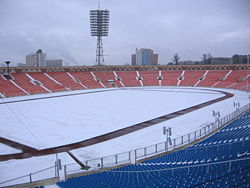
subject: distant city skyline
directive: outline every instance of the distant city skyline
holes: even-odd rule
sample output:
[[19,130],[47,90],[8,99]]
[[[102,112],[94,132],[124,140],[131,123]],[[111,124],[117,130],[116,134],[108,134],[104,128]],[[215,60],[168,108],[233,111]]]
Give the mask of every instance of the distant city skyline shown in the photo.
[[27,54],[26,56],[26,60],[25,64],[23,63],[19,63],[18,62],[17,67],[61,67],[63,66],[63,62],[62,59],[47,59],[46,56],[47,56],[45,52],[42,51],[42,49],[38,49],[35,53]]
[[[210,53],[215,57],[231,57],[235,54],[244,55],[250,54],[250,23],[249,21],[250,13],[249,9],[250,5],[250,0],[205,0],[201,1],[197,0],[160,0],[155,2],[147,0],[129,0],[125,1],[103,0],[101,3],[101,9],[108,9],[110,12],[110,31],[109,36],[103,39],[104,45],[105,65],[122,65],[131,63],[131,54],[138,48],[151,48],[159,54],[158,64],[168,64],[176,52],[180,57],[180,61],[200,61],[203,53]],[[95,65],[95,60],[96,40],[90,36],[89,19],[89,10],[98,8],[98,0],[91,1],[83,0],[45,0],[41,1],[23,0],[0,0],[0,63],[4,63],[4,61],[10,61],[14,64],[21,63],[25,63],[25,55],[33,52],[37,49],[42,49],[47,52],[47,57],[51,59],[63,59],[66,65],[74,66],[89,65]]]

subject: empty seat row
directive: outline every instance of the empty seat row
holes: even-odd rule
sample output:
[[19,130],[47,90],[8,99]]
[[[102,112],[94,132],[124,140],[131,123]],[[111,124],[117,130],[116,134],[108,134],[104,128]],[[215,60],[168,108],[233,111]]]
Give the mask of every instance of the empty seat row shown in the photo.
[[198,71],[184,70],[183,71],[165,70],[160,71],[156,70],[150,70],[146,71],[90,71],[72,72],[74,71],[66,72],[52,72],[44,73],[40,72],[32,73],[15,73],[11,74],[12,80],[6,80],[2,75],[0,79],[0,89],[1,97],[7,97],[32,94],[36,94],[71,90],[86,89],[113,87],[120,87],[157,86],[186,86],[209,87],[217,87],[246,90],[250,90],[249,82],[250,78],[247,71],[217,70]]
[[[232,129],[229,131],[220,131],[206,139],[188,148],[158,157],[144,161],[138,164],[130,165],[94,174],[70,179],[65,182],[56,183],[58,186],[63,188],[70,187],[125,187],[250,187],[250,139],[234,140],[238,136],[248,138],[250,133],[250,128],[245,125],[246,122],[250,123],[250,112],[247,112],[239,118],[232,122],[222,130]],[[222,137],[229,141],[227,142],[220,142]],[[245,128],[240,128],[238,127],[246,126]]]

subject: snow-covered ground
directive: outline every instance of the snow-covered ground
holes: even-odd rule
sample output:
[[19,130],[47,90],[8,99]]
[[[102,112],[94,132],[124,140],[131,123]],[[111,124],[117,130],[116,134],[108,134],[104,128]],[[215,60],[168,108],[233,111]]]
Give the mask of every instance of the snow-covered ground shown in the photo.
[[[31,176],[33,181],[49,178],[51,178],[55,176],[55,168],[53,167],[55,164],[56,158],[56,154],[51,154],[53,155],[48,155],[39,157],[35,157],[19,160],[14,160],[4,161],[0,163],[0,183],[5,181],[6,181],[20,177],[25,176],[25,177],[12,182],[12,184],[15,184],[29,182],[30,179],[29,174],[43,170],[47,168],[49,168],[49,169]],[[59,153],[57,158],[61,159],[63,165],[75,162],[67,153]],[[0,184],[0,188],[2,185]]]
[[[0,104],[1,123],[0,132],[0,136],[24,144],[40,149],[48,148],[76,142],[126,127],[154,118],[224,96],[221,93],[204,88],[168,87],[145,87],[141,88],[102,90],[95,90],[105,92],[91,93],[86,93],[90,91],[76,91],[53,94],[39,95],[1,99],[1,102],[40,98],[51,95],[55,96],[73,93],[78,95],[42,99],[4,104]],[[248,93],[234,90],[214,89],[215,90],[224,90],[235,94],[234,97],[187,114],[123,136],[104,142],[72,151],[79,159],[83,161],[124,152],[165,141],[165,137],[162,133],[162,126],[172,127],[173,138],[183,135],[196,130],[206,123],[213,122],[215,118],[211,115],[213,110],[220,111],[222,117],[236,110],[232,102],[240,102],[241,106],[245,105],[249,103]],[[0,177],[1,181],[7,180],[37,171],[54,165],[55,155],[48,155],[50,156],[37,157],[21,160],[11,160],[0,163]],[[65,152],[59,155],[64,165],[73,162]],[[12,153],[16,151],[5,149],[6,146],[0,145],[0,150],[1,154]]]
[[128,90],[115,90],[104,92],[69,96],[58,98],[51,98],[3,104],[0,105],[0,109],[3,122],[1,129],[1,136],[39,149],[48,148],[78,142],[96,136],[136,124],[150,119],[164,115],[210,100],[223,96],[222,94],[210,91],[206,91],[190,89],[177,89],[137,90],[132,89]]
[[11,147],[7,145],[0,143],[0,155],[11,154],[17,153],[21,153],[22,151]]

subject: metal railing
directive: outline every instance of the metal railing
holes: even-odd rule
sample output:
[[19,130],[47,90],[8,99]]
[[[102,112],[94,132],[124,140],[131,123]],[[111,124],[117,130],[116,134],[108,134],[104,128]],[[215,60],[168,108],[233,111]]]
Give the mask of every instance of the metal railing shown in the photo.
[[23,176],[13,179],[6,181],[0,183],[0,187],[4,187],[17,185],[21,184],[32,183],[36,182],[50,179],[54,178],[58,178],[59,176],[59,175],[58,171],[57,166],[53,166],[42,170]]
[[[163,142],[137,149],[126,152],[108,156],[95,159],[87,160],[83,163],[90,168],[88,169],[83,168],[77,163],[75,163],[64,165],[63,171],[64,176],[62,179],[75,176],[80,173],[88,173],[95,170],[99,170],[103,168],[116,167],[114,166],[129,164],[133,164],[140,160],[170,151],[195,142],[200,140],[211,134],[217,130],[223,127],[230,122],[235,119],[242,114],[250,109],[250,103],[244,106],[224,117],[216,120],[215,122],[208,124],[199,129],[195,131],[179,137],[173,139],[171,146],[168,142]],[[32,182],[55,178],[59,178],[59,171],[56,165],[37,172],[3,182],[0,182],[0,187],[4,187],[12,185],[27,183],[32,183]]]
[[250,109],[250,103],[244,106],[226,116],[216,120],[215,122],[206,125],[195,131],[179,137],[173,139],[171,146],[168,142],[163,142],[137,149],[133,150],[127,152],[109,156],[104,157],[91,160],[87,160],[83,163],[90,168],[88,170],[80,168],[82,167],[76,163],[70,164],[64,166],[65,174],[65,178],[70,177],[75,173],[89,172],[90,171],[99,170],[103,168],[107,168],[125,164],[133,164],[140,160],[170,151],[195,142],[211,134],[217,130],[223,127],[230,122],[242,114]]
[[[228,166],[228,171],[232,170],[231,169],[231,166],[235,163],[245,161],[250,162],[250,157],[246,157],[238,159],[224,160],[226,161],[209,162],[200,164],[186,165],[181,165],[177,167],[173,167],[153,169],[137,170],[132,170],[128,171],[122,170],[124,171],[115,170],[109,171],[107,172],[114,173],[148,173],[152,172],[167,171],[172,171],[180,169],[188,169],[188,174],[190,168],[202,167],[206,167],[208,168],[207,173],[209,172],[209,167],[214,165],[223,164],[227,164]],[[250,166],[246,167],[249,168],[250,168]],[[237,169],[237,173],[239,172]],[[149,165],[152,166],[152,165],[153,164]],[[157,164],[156,164],[157,166],[159,165]]]

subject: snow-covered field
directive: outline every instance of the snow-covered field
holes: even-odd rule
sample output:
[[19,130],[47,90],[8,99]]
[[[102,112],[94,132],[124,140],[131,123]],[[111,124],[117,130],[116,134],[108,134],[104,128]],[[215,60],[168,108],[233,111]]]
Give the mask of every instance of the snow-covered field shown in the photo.
[[164,90],[160,89],[156,90],[131,90],[115,90],[103,92],[69,96],[58,98],[50,98],[4,104],[0,104],[0,110],[2,115],[3,125],[1,128],[1,135],[10,139],[38,149],[48,148],[78,142],[96,136],[136,124],[144,121],[189,107],[210,100],[223,96],[222,94],[214,92],[190,89],[170,89]]
[[22,151],[11,147],[4,144],[0,143],[0,153],[1,155],[8,154],[21,153]]
[[[66,92],[59,93],[9,98],[10,99],[1,99],[1,102],[12,101],[19,101],[0,105],[1,123],[0,132],[0,136],[38,149],[49,148],[81,141],[99,135],[126,127],[154,118],[224,96],[221,93],[204,88],[170,87],[145,87],[143,88],[113,89],[111,90],[94,90],[92,91],[104,91],[96,93],[87,93],[91,90]],[[104,142],[83,148],[74,150],[73,153],[82,161],[89,159],[97,158],[127,151],[165,141],[165,137],[162,133],[162,126],[172,127],[173,138],[180,136],[195,130],[204,124],[214,121],[212,114],[213,110],[220,111],[222,117],[236,110],[232,102],[240,102],[241,106],[249,103],[248,93],[234,90],[224,90],[235,94],[234,97],[187,114],[123,136]],[[11,160],[0,163],[0,182],[34,172],[54,165],[55,155],[48,155],[50,156],[37,157],[21,160]],[[0,154],[15,153],[21,152],[0,143]],[[59,154],[63,164],[72,163],[73,161],[66,153]],[[80,94],[76,95],[52,98],[40,98],[51,96],[65,95],[66,94]],[[19,100],[31,99],[30,98],[38,100],[24,101]]]

